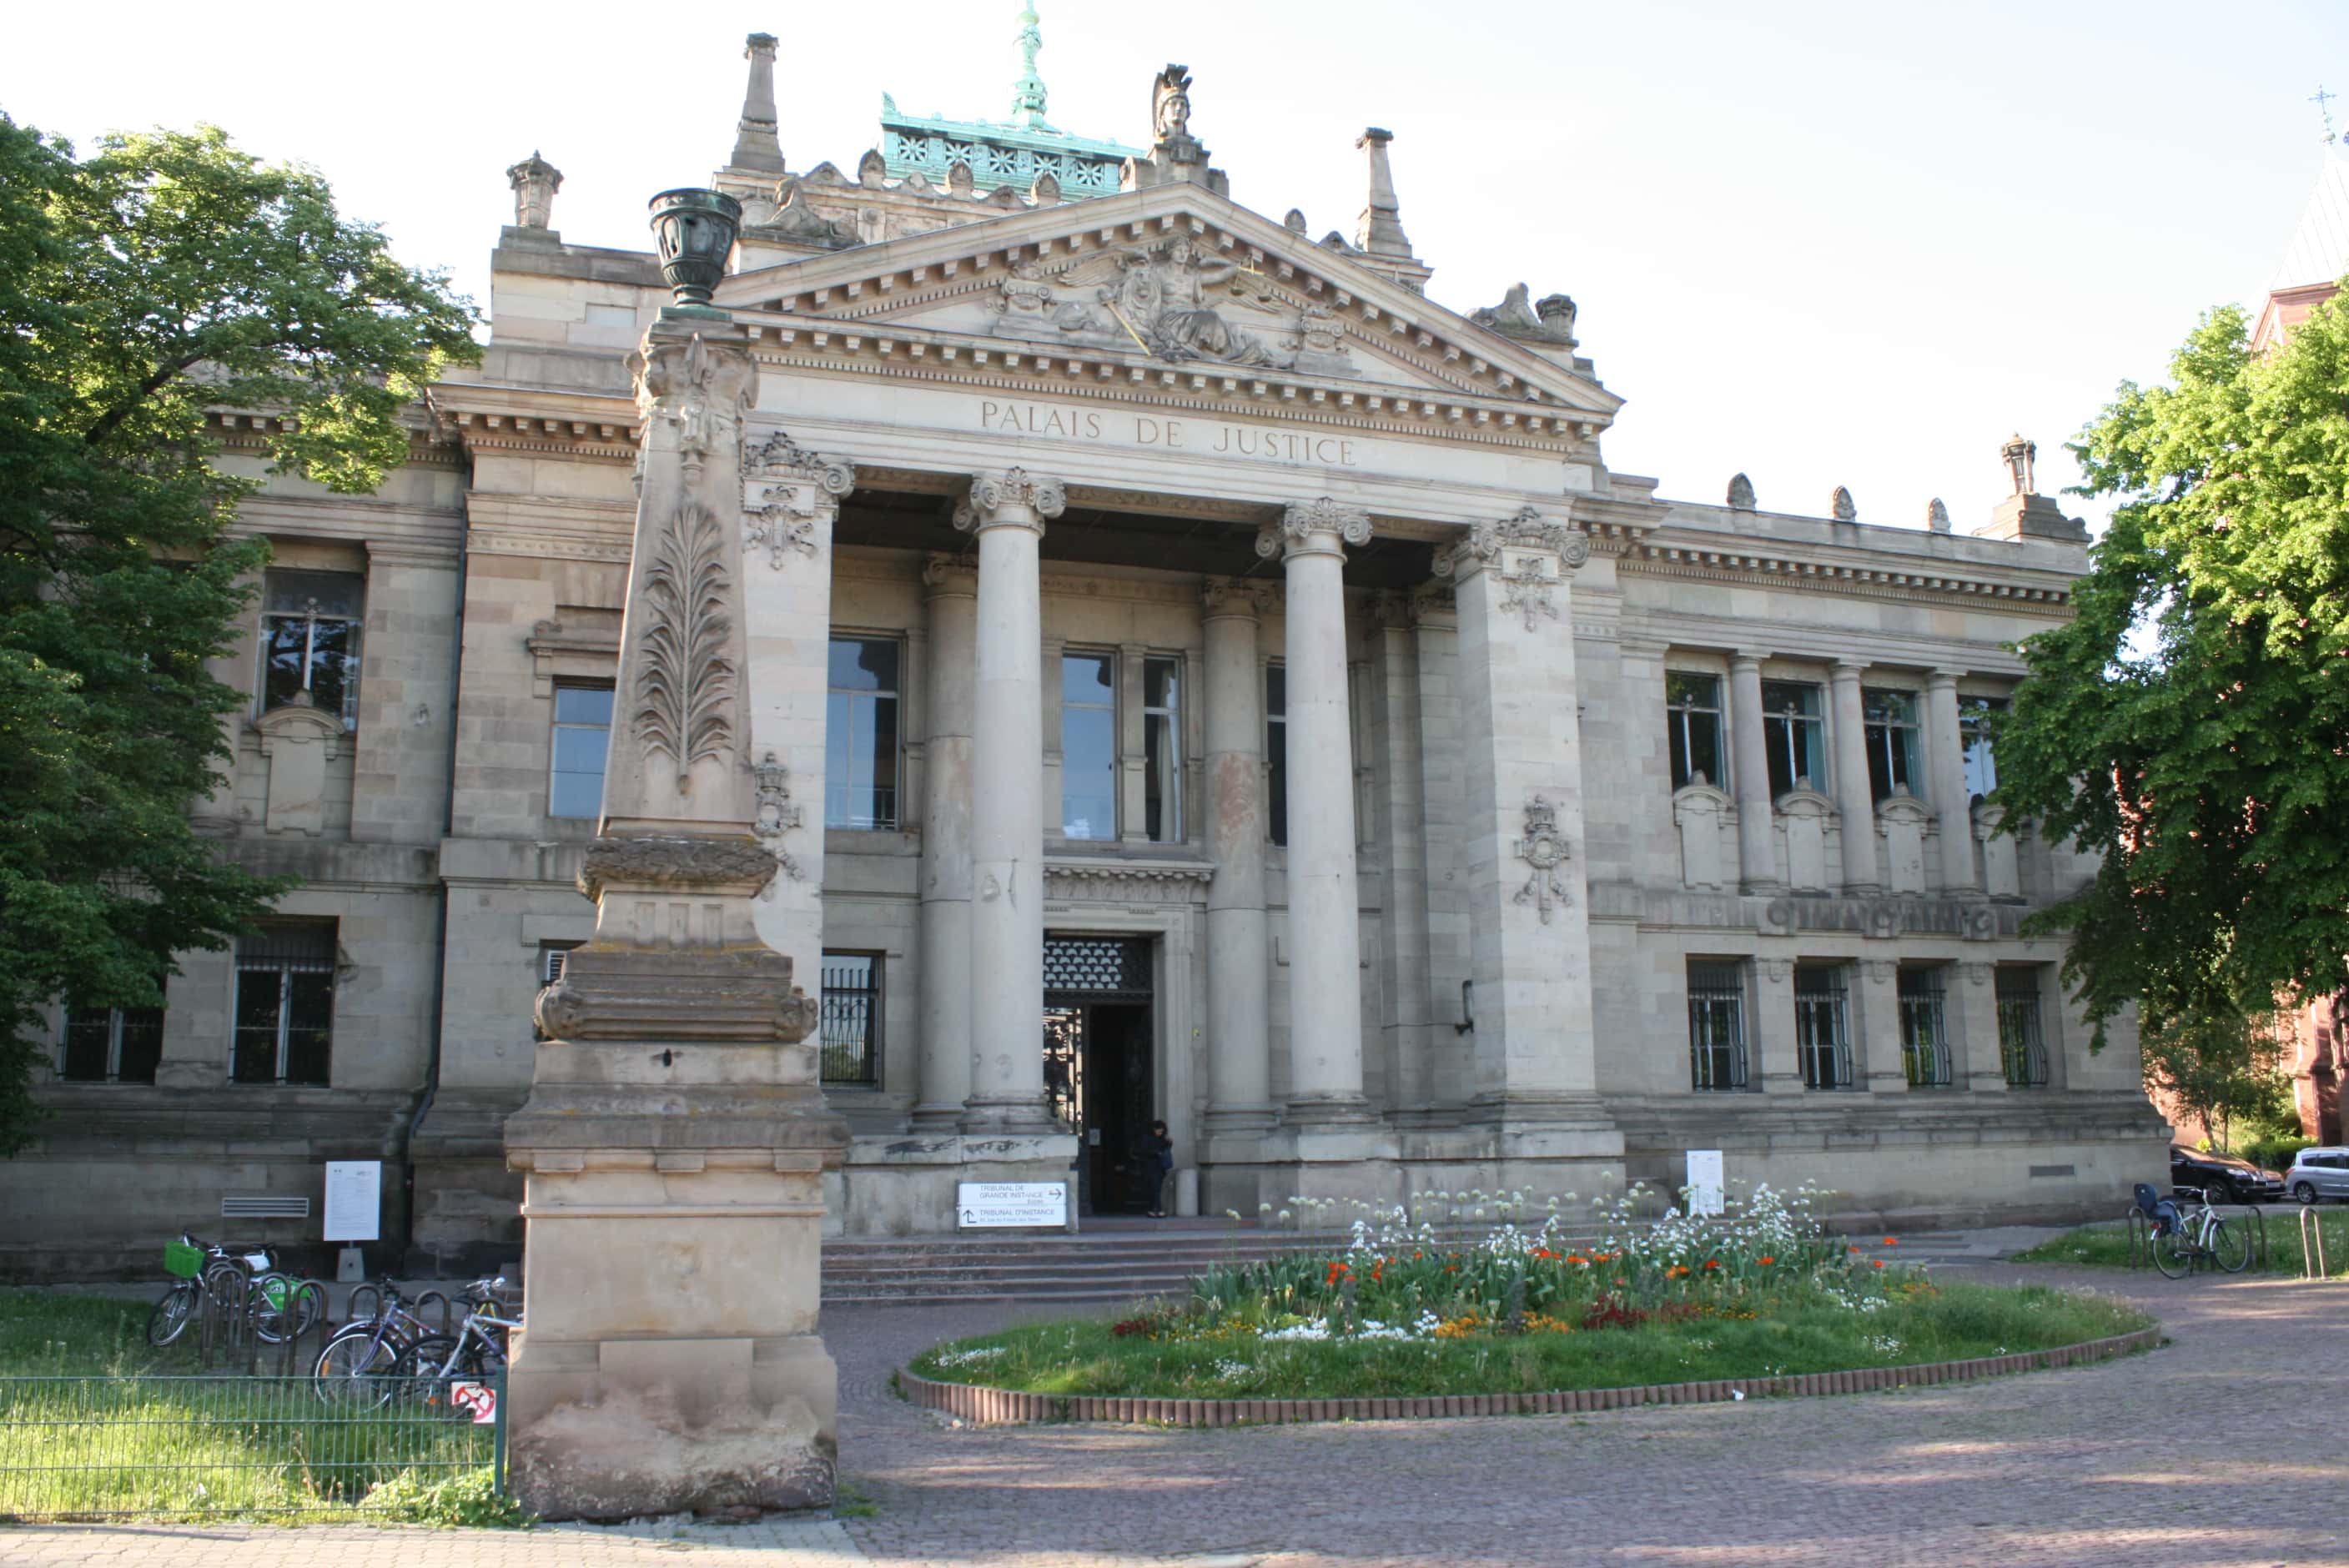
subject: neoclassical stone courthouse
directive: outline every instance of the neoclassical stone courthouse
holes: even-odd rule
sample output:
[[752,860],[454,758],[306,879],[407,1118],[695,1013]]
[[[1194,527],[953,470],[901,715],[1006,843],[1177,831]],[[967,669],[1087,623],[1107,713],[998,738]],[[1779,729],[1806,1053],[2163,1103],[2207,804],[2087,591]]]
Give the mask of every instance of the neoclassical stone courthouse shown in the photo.
[[[655,253],[567,244],[553,226],[561,174],[536,155],[509,170],[518,213],[497,241],[486,360],[428,391],[405,469],[367,499],[273,479],[242,516],[275,551],[226,679],[254,694],[230,726],[238,764],[199,820],[242,864],[303,879],[272,925],[225,953],[187,953],[159,1015],[60,1010],[45,1144],[5,1168],[7,1269],[24,1274],[144,1265],[179,1227],[316,1240],[322,1161],[386,1161],[386,1249],[452,1267],[516,1256],[522,1226],[502,1126],[531,1091],[534,998],[596,926],[578,882],[614,769],[667,749],[742,779],[777,873],[748,907],[821,1006],[823,1084],[854,1137],[826,1188],[831,1228],[864,1233],[949,1229],[957,1181],[1074,1177],[1087,1213],[1148,1209],[1134,1143],[1160,1118],[1208,1212],[1307,1192],[1372,1195],[1475,1185],[1589,1193],[1634,1177],[1679,1184],[1688,1150],[1722,1150],[1731,1181],[1822,1181],[1874,1215],[2085,1212],[2163,1168],[2131,1040],[2095,1056],[2056,980],[2061,944],[2019,929],[2088,867],[1982,803],[1996,765],[1980,727],[2022,674],[2009,645],[2065,617],[2086,535],[2034,489],[2027,442],[2007,449],[2013,494],[1971,531],[1904,499],[1901,523],[1838,490],[1813,515],[1728,476],[1678,476],[1715,500],[1670,499],[1604,457],[1621,404],[1576,347],[1574,302],[1524,290],[1473,313],[1436,304],[1389,172],[1387,130],[1361,133],[1366,197],[1349,233],[1238,207],[1195,129],[1188,76],[1161,74],[1142,146],[1081,139],[1047,123],[1031,18],[1012,121],[919,119],[885,100],[879,147],[843,167],[788,161],[778,136],[771,38],[754,35],[737,139],[713,181],[743,211],[707,351],[748,354],[749,391],[706,397],[699,339],[646,369],[639,347],[671,296]],[[674,691],[616,688],[627,597],[643,451],[740,467],[742,514],[714,525],[739,565],[749,735],[708,737]],[[222,413],[226,460],[257,473],[266,414]],[[680,532],[679,606],[719,569]],[[221,1219],[291,1197],[307,1218]]]

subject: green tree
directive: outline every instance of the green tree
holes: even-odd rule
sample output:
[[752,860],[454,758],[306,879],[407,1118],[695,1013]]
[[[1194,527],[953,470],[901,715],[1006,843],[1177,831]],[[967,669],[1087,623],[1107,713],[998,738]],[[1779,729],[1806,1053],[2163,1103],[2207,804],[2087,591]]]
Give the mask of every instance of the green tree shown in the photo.
[[2064,966],[2102,1044],[2105,1023],[2131,1001],[2140,1004],[2147,1035],[2207,1032],[2209,1021],[2271,1011],[2282,998],[2349,984],[2349,294],[2315,310],[2280,351],[2252,354],[2242,312],[2230,306],[2208,314],[2172,359],[2169,386],[2127,384],[2073,447],[2086,477],[2078,493],[2118,500],[2075,598],[2076,619],[2022,645],[2030,673],[1997,730],[2001,803],[2010,819],[2037,818],[2046,837],[2102,852],[2093,883],[2041,917],[2038,928],[2068,928],[2075,935]]
[[443,278],[397,263],[380,230],[344,219],[315,170],[259,162],[214,129],[104,138],[89,158],[0,114],[0,1151],[16,1152],[33,1133],[29,1068],[47,1045],[39,1009],[60,995],[94,1006],[156,1006],[171,949],[220,948],[287,885],[243,873],[189,829],[188,811],[230,758],[220,720],[246,698],[207,675],[206,661],[227,652],[266,545],[229,534],[238,500],[257,485],[216,467],[204,416],[222,407],[286,416],[271,466],[349,492],[371,490],[408,450],[402,413],[446,362],[474,357],[471,304],[450,294]]
[[2195,1122],[2213,1148],[2230,1149],[2237,1130],[2268,1131],[2289,1099],[2289,1082],[2282,1068],[2282,1049],[2272,1016],[2199,1012],[2166,1016],[2148,1026],[2140,1037],[2147,1088],[2164,1099],[2184,1121]]

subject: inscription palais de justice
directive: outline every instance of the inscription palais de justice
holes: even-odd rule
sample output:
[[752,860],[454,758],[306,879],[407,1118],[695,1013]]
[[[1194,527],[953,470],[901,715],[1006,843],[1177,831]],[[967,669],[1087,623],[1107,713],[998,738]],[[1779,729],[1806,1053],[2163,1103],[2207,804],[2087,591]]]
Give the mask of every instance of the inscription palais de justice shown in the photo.
[[1140,447],[1274,464],[1327,468],[1358,467],[1356,440],[1349,438],[1241,424],[1148,416],[1116,410],[1100,411],[986,398],[978,404],[979,423],[989,432]]

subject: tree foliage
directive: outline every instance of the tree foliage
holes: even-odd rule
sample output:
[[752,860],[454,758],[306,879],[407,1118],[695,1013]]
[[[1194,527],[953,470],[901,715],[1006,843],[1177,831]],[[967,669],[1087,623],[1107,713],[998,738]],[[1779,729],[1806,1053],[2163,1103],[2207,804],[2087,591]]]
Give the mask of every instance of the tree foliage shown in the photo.
[[230,533],[236,502],[258,482],[222,471],[206,432],[205,411],[223,407],[286,416],[271,456],[273,471],[304,475],[343,492],[371,490],[408,449],[402,412],[447,361],[473,357],[471,305],[450,294],[443,278],[398,264],[379,229],[344,219],[315,170],[261,163],[213,129],[104,138],[88,158],[0,114],[0,1152],[21,1148],[35,1119],[28,1069],[47,1045],[40,1008],[58,995],[98,1007],[156,1006],[172,950],[220,948],[285,885],[241,872],[188,827],[189,810],[231,758],[220,721],[247,699],[206,669],[232,648],[266,543]]
[[2073,447],[2086,477],[2079,493],[2119,499],[2074,598],[2077,618],[2022,645],[2030,672],[1997,732],[2001,804],[2013,820],[2035,817],[2051,841],[2073,841],[2103,855],[2094,882],[2040,920],[2075,934],[2064,969],[2098,1031],[2125,1005],[2140,1003],[2149,1037],[2274,1008],[2278,998],[2349,983],[2349,294],[2316,309],[2279,351],[2255,356],[2239,308],[2209,312],[2173,357],[2168,386],[2127,384]]

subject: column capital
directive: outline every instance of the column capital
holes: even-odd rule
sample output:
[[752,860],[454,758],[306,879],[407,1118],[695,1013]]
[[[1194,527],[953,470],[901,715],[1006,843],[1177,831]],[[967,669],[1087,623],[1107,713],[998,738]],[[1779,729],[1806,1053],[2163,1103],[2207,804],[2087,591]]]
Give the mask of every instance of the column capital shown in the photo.
[[1015,466],[1003,470],[973,474],[968,498],[954,512],[954,525],[962,531],[980,531],[998,525],[1025,528],[1041,537],[1046,521],[1060,516],[1066,508],[1064,482],[1055,477],[1032,473]]
[[1528,504],[1504,521],[1475,524],[1449,550],[1438,548],[1434,569],[1439,576],[1468,577],[1480,568],[1499,561],[1506,567],[1506,552],[1541,552],[1556,557],[1562,571],[1570,573],[1588,561],[1590,542],[1587,532],[1564,521],[1551,521],[1537,509]]
[[1968,672],[1962,669],[1944,666],[1935,666],[1929,671],[1927,680],[1928,690],[1953,688],[1957,680]]
[[1760,665],[1772,655],[1769,651],[1744,648],[1738,648],[1731,651],[1729,662],[1733,673],[1749,667],[1758,672]]
[[1344,544],[1365,545],[1371,537],[1371,524],[1367,510],[1346,505],[1326,496],[1308,501],[1289,503],[1278,522],[1266,524],[1258,532],[1256,546],[1258,556],[1269,559],[1278,554],[1285,560],[1305,555],[1324,554],[1342,559]]
[[976,564],[959,556],[937,551],[926,556],[921,573],[926,597],[964,596],[976,595],[978,580]]
[[1208,577],[1202,583],[1202,603],[1205,619],[1233,617],[1255,620],[1275,608],[1278,596],[1273,583],[1226,577]]
[[1831,678],[1838,681],[1857,682],[1869,666],[1865,661],[1847,658],[1838,658],[1831,665]]

